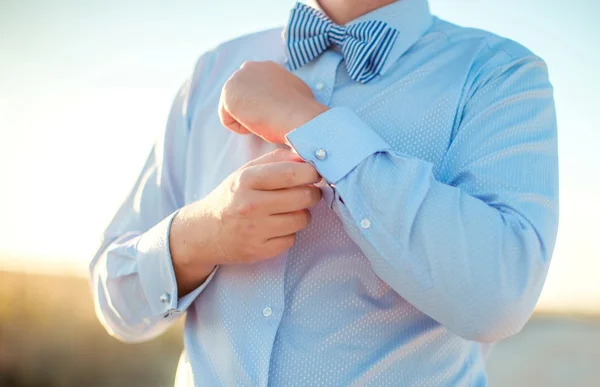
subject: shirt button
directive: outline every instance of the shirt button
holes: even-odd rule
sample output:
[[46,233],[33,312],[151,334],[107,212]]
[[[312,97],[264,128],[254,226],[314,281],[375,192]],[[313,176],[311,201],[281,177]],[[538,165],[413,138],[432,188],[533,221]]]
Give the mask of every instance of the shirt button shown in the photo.
[[367,229],[370,228],[371,224],[370,220],[366,218],[365,218],[361,220],[360,225],[363,229]]
[[163,304],[167,304],[170,303],[170,294],[165,292],[166,293],[161,294],[160,296],[160,300]]
[[325,86],[326,85],[322,82],[318,82],[315,86],[316,90],[319,91],[323,90]]
[[321,148],[315,151],[315,157],[320,160],[325,160],[327,156],[327,152],[323,149]]
[[262,312],[265,317],[267,317],[271,316],[273,311],[272,310],[270,307],[265,307]]

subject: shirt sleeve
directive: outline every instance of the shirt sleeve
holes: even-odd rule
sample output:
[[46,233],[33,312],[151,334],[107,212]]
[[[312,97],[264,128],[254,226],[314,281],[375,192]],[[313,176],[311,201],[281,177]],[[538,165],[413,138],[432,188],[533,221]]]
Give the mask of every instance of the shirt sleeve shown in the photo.
[[288,134],[287,139],[301,157],[312,163],[328,183],[335,187],[336,197],[333,206],[348,233],[368,258],[374,272],[401,296],[455,333],[467,339],[483,342],[497,341],[519,331],[531,314],[542,289],[552,255],[558,224],[558,180],[556,123],[553,93],[543,61],[536,59],[514,61],[499,68],[473,92],[464,107],[441,166],[437,169],[429,162],[394,151],[369,125],[348,108],[334,108]]
[[[178,209],[184,205],[183,194],[186,152],[189,129],[187,106],[191,91],[191,80],[183,86],[175,100],[165,130],[151,152],[133,188],[105,232],[103,241],[90,265],[90,274],[97,315],[110,334],[124,341],[137,342],[154,338],[168,328],[190,305],[214,276],[214,270],[201,286],[182,298],[178,298],[176,281],[169,248],[169,237],[170,225]],[[199,63],[200,68],[207,59],[203,58]]]

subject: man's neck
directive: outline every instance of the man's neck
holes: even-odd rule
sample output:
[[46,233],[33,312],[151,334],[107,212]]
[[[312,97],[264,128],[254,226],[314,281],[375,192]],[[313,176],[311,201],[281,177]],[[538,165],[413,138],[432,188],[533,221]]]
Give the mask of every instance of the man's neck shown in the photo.
[[318,0],[318,3],[321,8],[335,24],[343,25],[367,13],[399,0]]

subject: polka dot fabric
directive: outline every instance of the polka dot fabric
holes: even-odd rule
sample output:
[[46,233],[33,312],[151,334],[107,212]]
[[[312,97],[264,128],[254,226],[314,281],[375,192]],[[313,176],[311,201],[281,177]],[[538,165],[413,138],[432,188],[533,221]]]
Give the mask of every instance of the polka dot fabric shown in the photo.
[[[252,265],[220,266],[202,286],[190,295],[163,306],[155,295],[174,292],[168,271],[152,272],[151,262],[169,262],[168,250],[137,251],[135,241],[105,244],[93,271],[101,314],[109,330],[125,340],[138,340],[158,335],[186,309],[185,350],[180,362],[177,385],[206,386],[487,386],[484,361],[492,343],[519,331],[531,313],[544,282],[556,236],[558,203],[555,117],[552,91],[544,62],[518,44],[479,30],[461,28],[430,16],[424,0],[402,0],[363,17],[385,21],[401,32],[381,75],[366,85],[350,79],[339,51],[332,49],[294,71],[331,110],[291,132],[288,138],[295,150],[321,172],[324,198],[312,211],[312,222],[289,251],[273,259]],[[245,60],[285,60],[281,30],[270,30],[227,43],[202,57],[191,82],[178,98],[164,137],[146,168],[163,177],[142,180],[131,195],[146,198],[137,213],[126,205],[109,229],[114,236],[125,230],[149,239],[147,229],[157,223],[141,222],[142,214],[162,209],[150,219],[165,217],[182,205],[203,198],[233,171],[246,162],[276,148],[253,136],[237,136],[220,126],[216,108],[222,84]],[[114,309],[134,299],[140,306],[126,314]]]

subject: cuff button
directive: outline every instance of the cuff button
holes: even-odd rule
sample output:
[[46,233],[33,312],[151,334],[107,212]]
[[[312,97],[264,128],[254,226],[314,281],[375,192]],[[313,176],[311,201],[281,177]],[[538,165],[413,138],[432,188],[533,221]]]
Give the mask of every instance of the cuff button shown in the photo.
[[327,157],[327,153],[325,149],[319,148],[321,149],[316,150],[315,153],[315,157],[320,160],[325,160]]
[[171,300],[170,294],[165,292],[166,293],[164,293],[160,295],[160,299],[161,303],[166,304],[170,303],[170,298]]
[[360,225],[363,229],[367,229],[371,227],[371,223],[369,219],[365,218],[361,220]]

